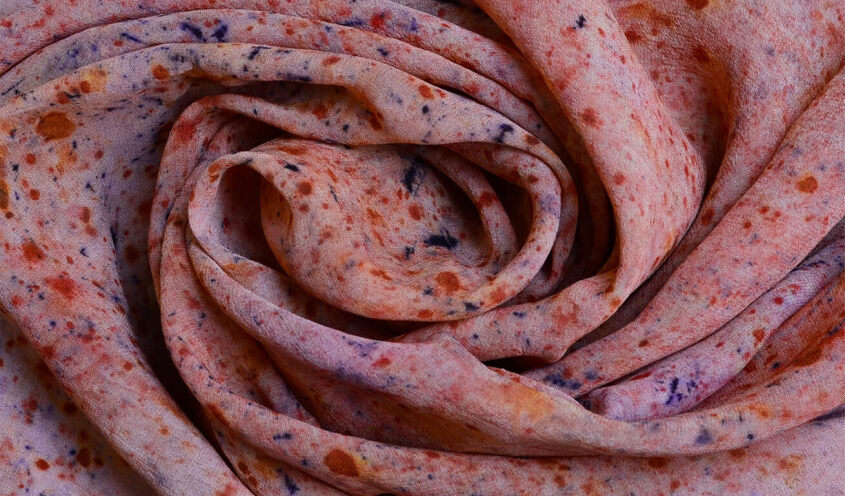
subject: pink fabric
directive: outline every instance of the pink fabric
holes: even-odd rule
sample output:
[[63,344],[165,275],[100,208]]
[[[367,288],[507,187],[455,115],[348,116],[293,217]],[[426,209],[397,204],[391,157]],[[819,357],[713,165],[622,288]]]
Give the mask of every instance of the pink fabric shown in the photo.
[[198,495],[407,494],[424,495],[837,494],[844,490],[845,376],[845,93],[843,2],[585,1],[292,0],[162,1],[49,1],[0,5],[0,207],[4,261],[0,266],[0,407],[8,420],[0,430],[0,494],[133,494]]

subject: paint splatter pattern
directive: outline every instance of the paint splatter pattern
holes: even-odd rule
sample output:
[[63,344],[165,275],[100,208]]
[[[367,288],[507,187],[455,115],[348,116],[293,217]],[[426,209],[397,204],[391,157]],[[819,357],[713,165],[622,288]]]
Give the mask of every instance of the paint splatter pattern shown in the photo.
[[842,491],[845,387],[845,127],[844,2],[595,1],[269,0],[103,2],[49,2],[0,4],[0,255],[0,410],[0,494],[425,495],[837,494]]

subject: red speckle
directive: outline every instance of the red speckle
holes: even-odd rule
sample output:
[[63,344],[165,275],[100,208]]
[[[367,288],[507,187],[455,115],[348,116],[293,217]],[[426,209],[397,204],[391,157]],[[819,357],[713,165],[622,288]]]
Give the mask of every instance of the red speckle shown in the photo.
[[322,65],[325,66],[330,66],[340,61],[340,57],[336,56],[329,56],[322,61]]
[[583,120],[584,124],[594,129],[600,128],[603,123],[594,108],[587,108],[581,112],[581,119]]
[[678,489],[679,488],[681,484],[678,480],[674,479],[670,482],[670,490],[674,491]]
[[624,174],[620,173],[615,173],[613,176],[613,180],[614,184],[619,185],[621,185],[625,182],[626,178]]
[[384,30],[385,20],[389,17],[389,13],[385,12],[379,14],[373,15],[370,20],[370,24],[374,30],[379,31]]
[[415,220],[420,220],[422,217],[422,211],[420,207],[418,205],[414,204],[415,205],[411,205],[408,209],[410,216]]
[[765,335],[765,333],[764,329],[755,329],[752,333],[755,339],[755,344],[759,344],[763,339]]
[[34,154],[30,153],[29,153],[25,155],[25,160],[27,164],[33,164],[36,162],[36,158]]
[[69,277],[57,277],[55,278],[47,278],[46,282],[49,287],[60,294],[65,298],[72,301],[76,295],[77,290],[76,285]]
[[649,345],[649,340],[645,339],[642,340],[638,342],[638,347],[645,347]]
[[38,262],[46,257],[41,248],[32,240],[25,242],[21,245],[21,249],[23,253],[24,258],[27,262],[34,263]]
[[773,301],[776,305],[780,305],[784,302],[783,298],[778,296],[773,299]]
[[488,191],[486,191],[479,196],[479,205],[482,207],[486,207],[491,205],[495,202],[497,198],[495,194]]
[[48,470],[50,468],[50,464],[46,461],[43,459],[39,458],[35,463],[36,467],[44,471]]
[[32,189],[28,192],[30,197],[33,201],[37,201],[40,197],[40,191],[36,189]]

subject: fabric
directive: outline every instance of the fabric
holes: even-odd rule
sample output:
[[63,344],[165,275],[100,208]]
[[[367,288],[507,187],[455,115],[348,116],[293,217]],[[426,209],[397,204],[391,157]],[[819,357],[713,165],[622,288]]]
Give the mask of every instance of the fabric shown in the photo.
[[845,1],[678,1],[192,0],[0,2],[0,308],[0,409],[0,494],[324,495],[622,495],[845,494],[845,212]]

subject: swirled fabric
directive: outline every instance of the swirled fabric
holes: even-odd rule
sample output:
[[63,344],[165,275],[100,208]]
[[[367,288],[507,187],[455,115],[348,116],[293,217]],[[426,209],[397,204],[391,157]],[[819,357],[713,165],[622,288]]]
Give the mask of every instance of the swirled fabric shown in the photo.
[[751,0],[135,0],[0,1],[0,335],[0,493],[60,495],[662,495],[835,495],[845,493],[845,74],[845,2],[837,0],[770,2]]

